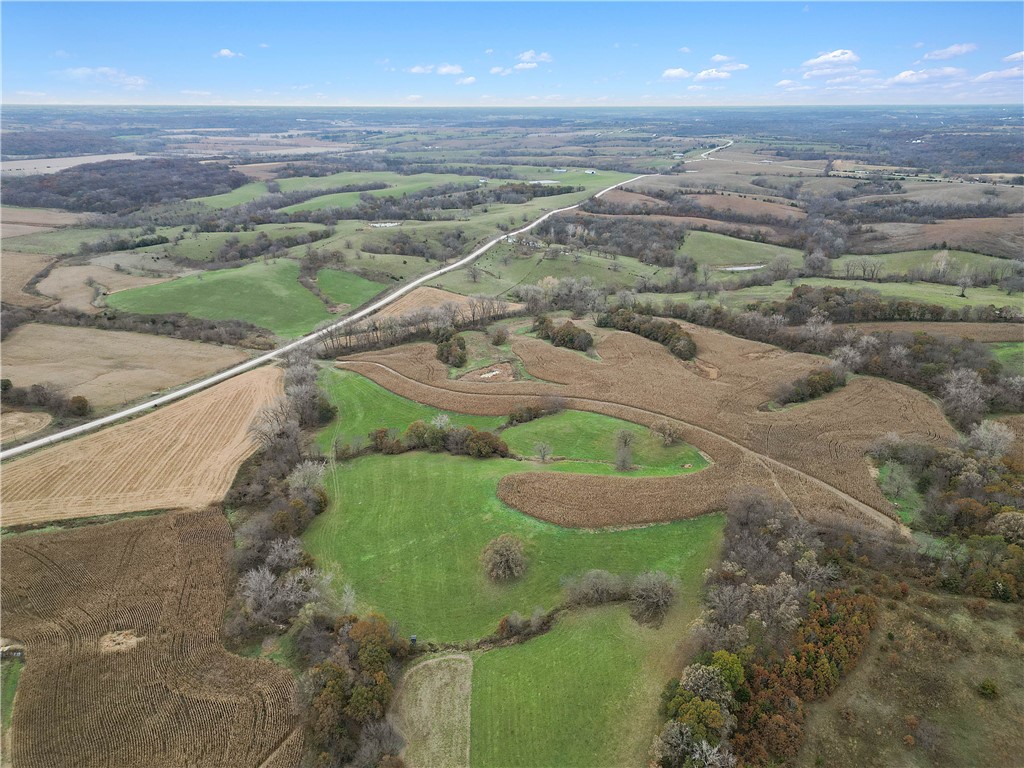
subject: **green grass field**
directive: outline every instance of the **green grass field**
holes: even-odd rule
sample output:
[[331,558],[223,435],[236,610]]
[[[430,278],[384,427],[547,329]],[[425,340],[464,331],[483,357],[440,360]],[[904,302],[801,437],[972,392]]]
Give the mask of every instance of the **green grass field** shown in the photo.
[[985,273],[990,269],[1000,270],[1010,266],[1009,260],[970,252],[951,250],[947,251],[925,250],[916,250],[867,256],[859,255],[845,255],[832,262],[833,273],[845,274],[845,264],[867,258],[878,260],[884,263],[883,274],[904,274],[915,267],[928,269],[940,266],[944,261],[950,274],[957,275],[963,266]]
[[768,264],[778,255],[787,255],[795,265],[802,263],[802,253],[794,249],[746,240],[709,232],[689,231],[678,253],[691,257],[697,264],[710,264],[716,266],[728,266]]
[[986,345],[996,359],[1004,366],[1004,370],[1017,374],[1024,375],[1024,342],[1000,342],[998,343],[991,343]]
[[[686,635],[688,622],[697,616],[699,578],[683,583],[678,604],[659,630],[635,624],[624,606],[599,608],[564,616],[551,631],[524,644],[489,651],[476,657],[473,672],[471,734],[471,764],[476,768],[563,768],[646,764],[647,751],[659,724],[657,712],[659,691],[673,674],[677,674],[675,646]],[[711,547],[697,557],[702,567],[711,564],[715,550]]]
[[[307,547],[323,568],[336,574],[335,585],[353,584],[364,606],[380,609],[399,622],[405,632],[436,640],[467,640],[491,633],[501,617],[514,609],[529,615],[536,606],[549,608],[560,600],[560,579],[598,567],[623,574],[658,568],[679,577],[698,579],[703,567],[698,561],[720,534],[722,519],[713,517],[629,530],[595,532],[563,528],[528,517],[504,505],[496,496],[497,482],[507,473],[550,469],[553,465],[497,459],[482,460],[412,451],[398,456],[370,455],[332,467],[327,480],[331,503],[305,533]],[[349,439],[381,426],[402,428],[415,419],[430,419],[439,411],[401,398],[355,373],[326,370],[320,382],[339,409],[339,418],[319,434],[319,445],[327,450],[335,438]],[[532,428],[525,441],[538,437],[586,458],[601,459],[622,421],[571,411],[504,431],[510,441],[523,426]],[[484,576],[477,557],[486,543],[504,532],[522,537],[531,563],[525,576],[513,584],[495,585]],[[649,450],[652,472],[664,475],[669,461],[657,455],[658,449],[678,460],[688,448],[642,448],[638,439],[638,456]],[[504,420],[500,417],[452,416],[453,422],[491,429]],[[576,461],[576,471],[593,472],[598,465]],[[581,435],[574,435],[573,421],[579,422]],[[537,430],[547,421],[549,430]]]
[[[708,463],[695,447],[682,443],[666,448],[659,437],[643,426],[595,413],[576,411],[565,411],[505,430],[501,435],[512,451],[523,456],[534,456],[536,443],[545,442],[551,446],[554,456],[613,465],[615,461],[614,437],[621,429],[634,433],[633,462],[639,468],[629,475],[666,475],[694,471],[706,467]],[[555,462],[553,468],[560,469],[563,462]],[[565,462],[574,465],[583,462]]]
[[321,269],[317,274],[317,286],[336,303],[349,305],[354,308],[369,300],[386,288],[384,284],[366,279],[354,273],[342,270],[330,269]]
[[[1008,296],[1006,292],[995,287],[967,289],[966,298],[959,298],[959,287],[927,283],[880,283],[858,280],[841,280],[825,278],[800,278],[792,287],[785,281],[780,281],[770,286],[756,286],[734,291],[722,291],[710,300],[732,308],[741,308],[749,303],[759,301],[781,301],[789,297],[795,285],[828,286],[844,287],[851,290],[868,289],[876,291],[885,299],[895,298],[959,309],[964,307],[994,305],[998,307],[1019,304],[1018,298]],[[639,294],[638,299],[659,304],[665,300],[693,302],[698,300],[694,292],[675,294]]]
[[[479,177],[464,176],[452,174],[437,174],[427,173],[402,176],[394,173],[374,173],[355,174],[359,177],[355,180],[337,182],[329,186],[340,186],[344,184],[379,182],[388,184],[388,188],[369,191],[369,194],[379,197],[398,197],[449,184],[476,184]],[[330,207],[346,208],[356,205],[362,192],[345,192],[316,197],[304,202],[280,209],[286,213],[310,210],[317,210]]]
[[64,228],[51,231],[5,238],[3,240],[3,249],[7,251],[51,255],[55,256],[64,254],[77,252],[79,245],[84,242],[93,242],[112,234],[117,234],[119,229],[84,228]]
[[2,727],[5,732],[9,729],[13,713],[13,705],[18,681],[24,665],[23,661],[13,658],[0,661],[0,712],[2,712]]
[[278,259],[234,269],[210,271],[164,283],[122,291],[108,296],[108,304],[118,309],[143,314],[158,314],[184,312],[197,317],[215,320],[238,319],[266,328],[283,337],[295,337],[309,331],[320,322],[331,317],[323,303],[298,283],[299,265],[292,260]]

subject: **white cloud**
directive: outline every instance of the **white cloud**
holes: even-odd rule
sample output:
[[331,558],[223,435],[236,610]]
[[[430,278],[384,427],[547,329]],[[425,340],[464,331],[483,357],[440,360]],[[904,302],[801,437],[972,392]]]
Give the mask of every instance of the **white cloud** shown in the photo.
[[514,65],[513,69],[520,71],[534,69],[538,67],[538,63],[531,61],[527,62],[521,62]]
[[522,62],[550,62],[553,60],[551,55],[546,52],[537,53],[535,50],[531,49],[521,53],[515,58]]
[[832,65],[842,63],[855,63],[861,60],[852,50],[844,49],[838,49],[830,52],[825,53],[804,62],[801,66],[808,67],[815,67],[821,65]]
[[460,78],[456,80],[456,85],[471,85],[477,82],[475,76],[467,76],[469,77]]
[[794,80],[784,79],[779,81],[775,84],[777,87],[786,86],[791,86],[796,84]]
[[270,48],[270,45],[266,43],[260,43],[258,47],[262,49],[265,49]]
[[924,43],[919,41],[920,42],[915,42],[912,47],[916,49],[920,49],[920,48],[924,47]]
[[663,71],[661,77],[668,80],[685,79],[691,77],[693,73],[683,68],[671,68]]
[[484,51],[485,55],[490,55],[494,52],[492,48],[489,48]]
[[417,65],[410,68],[407,72],[414,74],[431,74],[434,70],[434,65]]
[[692,85],[691,85],[687,87],[688,92],[689,91],[700,91],[705,90],[706,86]]
[[712,68],[699,72],[694,78],[695,81],[720,80],[729,79],[732,74]]
[[911,85],[931,81],[959,77],[965,74],[965,70],[952,67],[942,67],[942,68],[919,70],[906,70],[891,78],[884,82],[887,85]]
[[741,71],[746,70],[749,68],[747,64],[735,62],[723,65],[720,69],[724,72]]
[[51,55],[55,58],[62,59],[66,59],[71,58],[71,54],[66,51],[62,49],[58,49]]
[[818,77],[827,77],[858,72],[857,68],[853,66],[841,66],[839,67],[824,67],[812,69],[804,72],[803,79],[810,79]]
[[494,66],[489,70],[490,74],[495,75],[500,75],[504,76],[512,73],[512,69],[499,66]]
[[973,82],[988,82],[997,80],[1012,79],[1018,78],[1024,76],[1024,67],[1019,66],[999,71],[990,71],[982,74],[974,78]]
[[438,66],[436,71],[438,75],[456,75],[463,74],[464,71],[462,67],[458,65],[454,65],[445,63]]
[[923,57],[924,60],[943,60],[969,53],[977,49],[977,46],[973,43],[963,43],[949,46],[946,48],[933,51],[926,53]]
[[710,59],[713,63],[718,63],[730,61],[733,57],[720,54],[714,54]]
[[64,70],[64,75],[72,79],[119,86],[129,90],[138,90],[148,84],[148,80],[142,76],[130,75],[123,70],[109,67],[78,67]]
[[691,49],[688,47],[684,46],[679,48],[678,51],[685,54],[686,53],[690,53]]
[[1024,61],[1024,50],[1016,53],[1009,55],[1003,58],[1003,62]]
[[237,52],[235,52],[227,48],[223,48],[213,54],[213,58],[237,58],[244,57],[244,54]]

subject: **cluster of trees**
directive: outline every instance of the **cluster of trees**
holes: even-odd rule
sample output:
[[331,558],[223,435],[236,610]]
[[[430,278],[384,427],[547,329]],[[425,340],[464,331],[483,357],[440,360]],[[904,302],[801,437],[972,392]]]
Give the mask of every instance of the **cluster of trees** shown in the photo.
[[790,383],[782,385],[776,395],[776,401],[781,404],[803,402],[820,397],[846,385],[846,372],[841,365],[836,365],[828,369],[817,371],[797,379]]
[[113,232],[93,242],[80,242],[76,255],[85,256],[92,254],[124,251],[156,245],[166,244],[171,241],[166,236],[155,234],[155,228],[151,225],[147,225],[140,234],[133,234],[129,232]]
[[49,309],[15,307],[4,305],[0,318],[0,341],[20,325],[32,322],[75,327],[88,327],[103,330],[121,330],[202,342],[227,344],[260,350],[273,349],[275,336],[270,331],[240,320],[225,320],[211,321],[182,314],[140,315],[107,308],[97,314],[90,314],[60,305]]
[[938,449],[928,445],[907,442],[894,435],[888,435],[871,450],[875,461],[887,467],[891,493],[899,494],[903,487],[912,485],[922,497],[922,506],[914,524],[944,539],[944,545],[936,555],[931,582],[953,592],[1012,602],[1024,601],[1024,502],[1024,463],[1011,452],[1014,435],[1011,429],[998,422],[984,421],[976,426],[956,444]]
[[300,678],[299,685],[313,766],[320,768],[349,765],[359,768],[399,768],[404,764],[398,757],[405,742],[386,718],[403,661],[409,654],[410,644],[385,617],[374,613],[362,619],[351,613],[335,618],[323,611],[314,611],[303,617],[301,626],[296,635],[296,648],[308,668]]
[[565,347],[579,351],[587,351],[593,346],[594,340],[591,334],[568,320],[561,324],[556,326],[552,319],[544,315],[536,317],[532,329],[540,339],[550,340],[553,346],[560,347]]
[[335,230],[329,228],[321,230],[317,230],[295,234],[288,234],[272,239],[267,232],[260,231],[250,243],[242,243],[237,235],[227,238],[214,255],[214,263],[225,262],[232,263],[250,261],[265,255],[271,257],[284,254],[288,249],[301,245],[308,245],[333,236]]
[[630,602],[632,617],[639,623],[658,626],[675,600],[678,584],[662,571],[643,572],[632,577],[614,574],[597,569],[589,571],[577,578],[567,580],[564,585],[566,605],[572,607],[596,606],[616,602]]
[[835,586],[840,574],[836,565],[821,562],[823,546],[815,532],[786,505],[754,490],[736,493],[729,501],[723,558],[718,567],[705,575],[705,610],[696,627],[702,651],[696,663],[686,668],[679,680],[670,681],[663,698],[664,712],[670,719],[655,743],[654,752],[661,766],[733,766],[738,758],[744,765],[763,765],[793,757],[802,742],[803,702],[828,695],[859,659],[874,621],[875,598]]
[[[596,251],[636,258],[644,263],[662,266],[673,266],[677,250],[685,242],[686,226],[660,220],[590,216],[560,216],[550,217],[537,231],[538,235],[547,241],[583,250]],[[583,206],[607,205],[602,199],[589,199]]]
[[440,246],[436,245],[425,238],[421,240],[416,240],[407,232],[401,231],[393,232],[382,243],[363,242],[363,250],[369,253],[392,254],[422,258],[427,261],[435,260],[444,263],[460,254],[468,239],[464,231],[459,228],[447,230],[441,234]]
[[954,203],[924,202],[907,199],[882,198],[864,202],[852,207],[845,213],[844,218],[850,223],[899,222],[932,223],[941,220],[972,218],[1005,217],[1024,210],[1024,205],[1017,203],[1012,204],[993,200],[988,200],[977,203],[958,202]]
[[557,414],[565,409],[565,402],[559,397],[546,397],[541,405],[521,405],[514,407],[506,419],[505,426],[510,427],[528,422],[544,416]]
[[[988,411],[1024,409],[1024,376],[1005,373],[1001,365],[982,344],[956,337],[950,338],[923,333],[890,332],[865,334],[854,328],[837,328],[824,312],[814,305],[805,322],[802,312],[790,312],[791,326],[779,311],[779,303],[758,305],[758,311],[735,312],[718,305],[702,303],[665,302],[660,309],[652,305],[636,305],[638,310],[666,315],[795,351],[829,355],[848,371],[880,376],[920,389],[942,399],[946,413],[959,426],[968,428]],[[793,294],[804,296],[802,285]],[[827,303],[828,313],[832,312],[832,305]]]
[[402,434],[397,429],[381,428],[372,431],[367,435],[368,443],[364,445],[361,441],[349,443],[339,440],[334,447],[335,459],[344,460],[369,452],[394,455],[414,450],[427,450],[431,452],[447,452],[453,455],[466,455],[476,458],[507,457],[511,454],[506,443],[495,433],[470,427],[453,426],[447,414],[439,414],[429,423],[419,420],[412,422]]
[[550,310],[568,310],[578,317],[588,312],[602,311],[606,304],[606,294],[604,289],[595,285],[591,277],[573,278],[569,277],[560,279],[549,276],[544,278],[536,285],[523,285],[513,288],[510,294],[515,300],[525,304],[528,313],[537,315]]
[[115,212],[136,210],[146,205],[225,193],[248,182],[247,176],[223,164],[200,162],[196,160],[159,158],[140,160],[112,160],[75,166],[53,174],[9,178],[4,181],[5,204],[32,207],[46,207],[77,211]]
[[436,346],[436,358],[450,367],[461,368],[466,364],[468,358],[465,338],[459,334],[451,327],[443,327],[435,330],[432,335]]
[[596,323],[599,327],[610,327],[634,333],[661,344],[677,357],[686,360],[692,359],[697,353],[696,345],[691,336],[679,324],[669,321],[657,319],[650,314],[642,314],[631,309],[621,307],[613,311],[601,314]]
[[415,340],[434,339],[434,334],[445,329],[481,329],[494,320],[519,314],[510,310],[508,302],[500,298],[484,296],[473,296],[465,304],[448,303],[436,308],[424,307],[399,316],[372,316],[362,321],[332,328],[336,321],[332,320],[326,321],[317,328],[322,332],[320,339],[320,356],[333,357],[358,351],[388,347]]
[[26,387],[14,385],[11,379],[5,378],[0,381],[0,403],[7,406],[23,406],[43,408],[58,418],[65,417],[81,418],[89,415],[92,407],[84,396],[76,395],[69,398],[51,383],[37,383]]

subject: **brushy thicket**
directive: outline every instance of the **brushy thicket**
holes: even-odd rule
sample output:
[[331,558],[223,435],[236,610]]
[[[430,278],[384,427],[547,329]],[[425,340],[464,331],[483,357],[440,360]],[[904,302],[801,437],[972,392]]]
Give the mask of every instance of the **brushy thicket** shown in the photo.
[[669,321],[657,319],[648,314],[641,314],[626,308],[620,308],[613,311],[601,314],[596,323],[599,327],[610,327],[634,333],[663,345],[675,356],[681,359],[690,360],[696,355],[696,345],[691,336],[679,324]]
[[565,347],[579,351],[588,351],[593,345],[594,341],[592,335],[584,329],[580,328],[568,320],[558,326],[547,316],[538,316],[532,327],[532,331],[536,333],[539,338],[551,341],[552,345],[558,347]]

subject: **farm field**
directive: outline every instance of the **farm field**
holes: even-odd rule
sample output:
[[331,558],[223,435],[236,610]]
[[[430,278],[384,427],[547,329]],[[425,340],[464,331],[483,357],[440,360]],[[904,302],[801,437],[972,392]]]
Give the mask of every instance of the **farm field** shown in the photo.
[[96,241],[112,233],[109,229],[83,227],[68,227],[49,231],[37,231],[16,236],[4,237],[3,242],[4,251],[8,250],[25,253],[31,253],[55,256],[75,253],[81,243]]
[[989,344],[989,348],[997,360],[1001,362],[1005,368],[1019,375],[1024,375],[1024,341],[1015,341]]
[[51,302],[45,298],[24,292],[23,289],[27,282],[49,264],[53,260],[48,256],[37,254],[15,252],[4,249],[0,262],[0,271],[2,271],[2,281],[0,281],[0,296],[3,302],[17,306],[28,307],[45,306]]
[[933,335],[958,336],[985,343],[994,342],[1017,342],[1024,341],[1024,325],[1007,323],[930,322],[916,322],[882,321],[850,324],[846,326],[856,328],[867,333],[903,332],[910,333],[924,332]]
[[295,725],[292,675],[268,662],[245,660],[224,651],[220,631],[226,596],[223,571],[231,540],[227,521],[219,511],[163,514],[63,530],[5,535],[0,542],[4,564],[1,580],[4,632],[25,644],[28,662],[21,671],[11,726],[12,764],[29,768],[51,768],[58,765],[262,765],[284,741],[283,754],[296,760],[301,744],[288,737]]
[[378,315],[382,317],[397,317],[409,315],[425,308],[438,308],[446,304],[453,304],[460,307],[466,307],[470,299],[464,295],[428,286],[421,286],[404,295],[391,304],[381,309]]
[[317,272],[316,282],[321,291],[339,305],[346,305],[353,309],[367,302],[387,287],[381,283],[369,280],[351,272],[334,269],[322,269]]
[[402,757],[410,768],[437,766],[449,768],[470,768],[470,727],[473,660],[466,654],[453,654],[430,658],[413,666],[403,675],[392,707],[397,726],[405,738],[406,744]]
[[[335,573],[336,585],[352,584],[364,605],[384,611],[407,633],[438,641],[464,641],[494,632],[501,617],[514,610],[529,616],[538,605],[549,609],[560,600],[560,579],[599,567],[619,574],[661,569],[674,576],[698,578],[703,569],[696,555],[710,548],[721,530],[722,518],[713,516],[629,530],[595,531],[569,529],[535,520],[505,506],[497,497],[498,481],[509,472],[522,471],[520,463],[414,452],[395,456],[368,456],[335,466],[326,479],[331,506],[315,520],[304,536],[307,547],[324,570]],[[477,558],[487,542],[506,532],[523,538],[529,563],[525,576],[510,585],[495,586],[485,577]]]
[[[953,276],[958,275],[963,268],[984,274],[994,271],[997,275],[1009,272],[1016,265],[1013,260],[964,251],[952,250],[916,250],[891,253],[880,253],[867,257],[884,263],[883,275],[906,273],[913,269],[943,269]],[[865,259],[863,255],[847,254],[831,262],[833,273],[844,274],[847,264],[855,264],[858,260]]]
[[[823,358],[793,353],[695,326],[686,326],[699,347],[696,362],[677,361],[663,347],[630,334],[602,331],[596,348],[599,362],[521,335],[512,336],[512,350],[523,362],[528,373],[541,381],[479,382],[449,379],[448,368],[433,359],[433,345],[413,345],[346,358],[342,364],[413,400],[448,409],[481,414],[504,414],[516,405],[555,395],[565,398],[569,408],[603,413],[650,426],[667,417],[675,421],[685,441],[712,457],[713,466],[689,476],[642,479],[600,476],[587,478],[586,516],[607,525],[674,519],[722,507],[727,489],[748,484],[777,486],[805,515],[826,520],[834,516],[875,526],[894,513],[861,459],[870,443],[891,430],[930,444],[941,444],[954,434],[937,406],[921,393],[877,378],[855,377],[845,388],[813,402],[773,413],[758,408],[773,398],[777,387],[824,365]],[[577,475],[531,472],[503,478],[498,494],[505,502],[542,519],[564,522],[583,512],[580,503],[581,483]],[[638,508],[637,517],[622,517]]]
[[298,282],[299,268],[297,263],[287,258],[251,264],[237,269],[219,270],[185,277],[166,283],[123,291],[108,297],[108,304],[116,309],[143,314],[158,314],[180,312],[212,320],[242,320],[267,329],[283,337],[297,337],[309,331],[320,322],[331,317],[324,304]]
[[708,264],[716,266],[739,266],[767,264],[780,255],[788,256],[794,264],[802,262],[802,255],[799,250],[741,239],[711,232],[689,231],[678,253],[691,257],[699,264]]
[[176,386],[244,361],[248,355],[234,348],[145,334],[77,327],[30,323],[15,329],[4,342],[0,355],[5,375],[18,387],[47,382],[56,385],[66,396],[83,395],[96,410],[108,409],[156,391]]
[[[842,287],[851,290],[867,289],[875,291],[884,299],[903,299],[957,309],[974,306],[1013,306],[1019,303],[1017,298],[1008,296],[1006,292],[996,287],[974,288],[967,290],[965,299],[959,296],[960,289],[956,286],[927,283],[882,283],[870,281],[821,278],[799,278],[792,287],[787,281],[780,281],[770,286],[755,286],[732,291],[722,291],[710,300],[715,303],[721,303],[730,308],[740,308],[755,301],[782,301],[790,296],[794,287],[801,285]],[[693,302],[698,300],[694,292],[675,294],[638,294],[638,300],[659,303],[666,300]]]
[[37,284],[37,291],[58,300],[58,305],[96,315],[102,308],[93,304],[95,291],[100,291],[102,296],[123,290],[165,282],[168,278],[157,278],[138,276],[97,265],[84,266],[56,266],[51,273]]
[[[371,190],[367,193],[359,192],[338,193],[316,197],[302,203],[282,208],[285,213],[315,210],[333,207],[346,208],[357,204],[360,194],[369,194],[375,197],[398,197],[449,184],[466,185],[476,185],[478,178],[451,174],[416,174],[405,176],[389,173],[366,173],[364,174],[339,174],[342,178],[355,177],[350,181],[340,181],[329,186],[340,186],[344,184],[380,182],[387,183],[389,187],[378,190]],[[295,180],[281,180],[282,189],[287,190],[286,182]]]
[[71,519],[170,508],[200,508],[222,499],[243,460],[255,450],[247,429],[257,411],[281,393],[281,372],[274,368],[262,368],[241,375],[147,415],[62,444],[40,450],[6,464],[0,499],[4,510],[3,526],[19,526]]
[[0,442],[7,442],[20,439],[39,431],[47,426],[52,420],[52,416],[46,412],[38,411],[18,411],[6,408],[0,414]]

